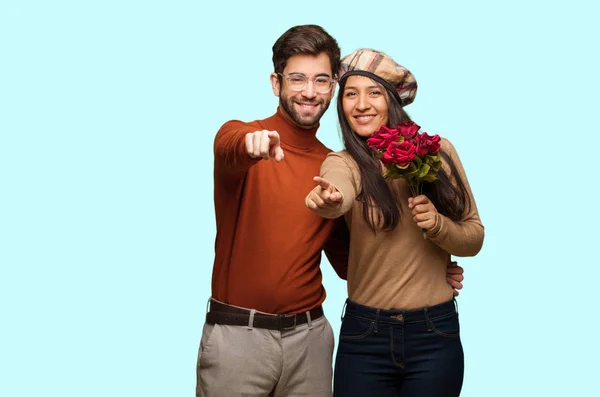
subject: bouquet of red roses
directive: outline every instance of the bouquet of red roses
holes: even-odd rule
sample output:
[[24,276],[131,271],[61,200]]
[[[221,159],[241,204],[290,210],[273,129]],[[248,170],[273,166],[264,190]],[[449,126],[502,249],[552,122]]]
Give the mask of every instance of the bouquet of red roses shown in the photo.
[[383,126],[370,137],[367,141],[368,146],[377,151],[380,159],[387,168],[383,175],[387,179],[394,179],[402,177],[407,180],[414,196],[421,194],[422,181],[431,182],[437,179],[436,175],[441,166],[440,145],[440,135],[429,136],[426,132],[419,133],[421,127],[412,121],[407,121],[399,124],[394,129]]

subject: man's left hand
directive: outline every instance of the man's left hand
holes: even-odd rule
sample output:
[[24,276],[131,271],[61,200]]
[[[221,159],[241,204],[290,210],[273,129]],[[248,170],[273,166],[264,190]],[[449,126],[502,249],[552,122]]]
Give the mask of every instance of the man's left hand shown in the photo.
[[462,282],[464,279],[464,269],[456,264],[458,262],[451,262],[447,268],[447,272],[446,277],[448,284],[452,285],[453,291],[453,296],[459,296],[459,291],[463,286]]

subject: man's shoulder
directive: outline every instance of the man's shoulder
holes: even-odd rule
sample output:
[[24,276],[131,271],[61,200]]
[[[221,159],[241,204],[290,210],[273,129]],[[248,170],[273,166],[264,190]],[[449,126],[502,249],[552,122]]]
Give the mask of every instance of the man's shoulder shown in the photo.
[[226,122],[221,126],[220,131],[234,130],[245,129],[251,129],[255,131],[263,128],[261,122],[265,120],[260,120],[248,121],[250,122],[234,119],[233,119]]
[[263,118],[250,121],[246,121],[239,119],[232,119],[227,121],[222,125],[221,129],[226,128],[230,128],[249,127],[257,129],[265,129],[265,124],[270,124],[275,117],[277,113],[270,115]]

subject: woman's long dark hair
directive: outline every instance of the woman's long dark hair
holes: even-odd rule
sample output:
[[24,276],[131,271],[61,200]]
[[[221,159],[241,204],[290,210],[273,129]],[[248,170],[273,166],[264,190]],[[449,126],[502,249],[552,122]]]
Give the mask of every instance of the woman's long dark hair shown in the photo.
[[[343,106],[344,91],[347,79],[340,80],[337,104],[338,117],[341,129],[344,144],[348,152],[358,164],[361,180],[361,189],[357,199],[363,203],[362,212],[363,217],[375,233],[378,227],[384,230],[390,230],[396,227],[402,214],[391,187],[381,174],[381,166],[375,152],[367,144],[365,139],[353,131],[344,115]],[[438,212],[455,221],[459,221],[469,207],[468,193],[453,161],[442,148],[440,152],[443,163],[448,164],[452,178],[448,174],[442,167],[437,174],[438,179],[430,183],[422,183],[422,193],[428,197],[435,206]],[[381,86],[387,91],[388,113],[388,127],[394,127],[398,124],[411,119],[386,86]],[[384,223],[376,221],[375,211],[380,212]]]

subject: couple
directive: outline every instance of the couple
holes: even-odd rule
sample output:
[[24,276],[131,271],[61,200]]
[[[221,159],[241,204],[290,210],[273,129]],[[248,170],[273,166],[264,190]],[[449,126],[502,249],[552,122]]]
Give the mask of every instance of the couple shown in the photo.
[[[453,146],[446,140],[441,141],[443,163],[439,178],[424,195],[411,198],[404,180],[387,183],[381,175],[381,166],[364,141],[382,125],[392,126],[409,118],[402,108],[414,99],[417,84],[410,72],[379,51],[359,50],[340,60],[339,44],[318,25],[304,25],[291,28],[274,43],[271,85],[280,102],[275,116],[253,122],[229,121],[222,126],[215,139],[214,191],[217,228],[211,297],[201,340],[197,368],[197,397],[223,396],[331,396],[333,331],[320,306],[325,298],[319,266],[322,250],[340,277],[347,279],[349,296],[343,320],[335,368],[334,396],[458,396],[463,382],[463,356],[453,295],[462,284],[462,268],[450,265],[450,255],[476,255],[483,242],[483,229],[462,167]],[[338,110],[346,151],[334,154],[315,138],[320,118],[328,107],[339,81]]]

